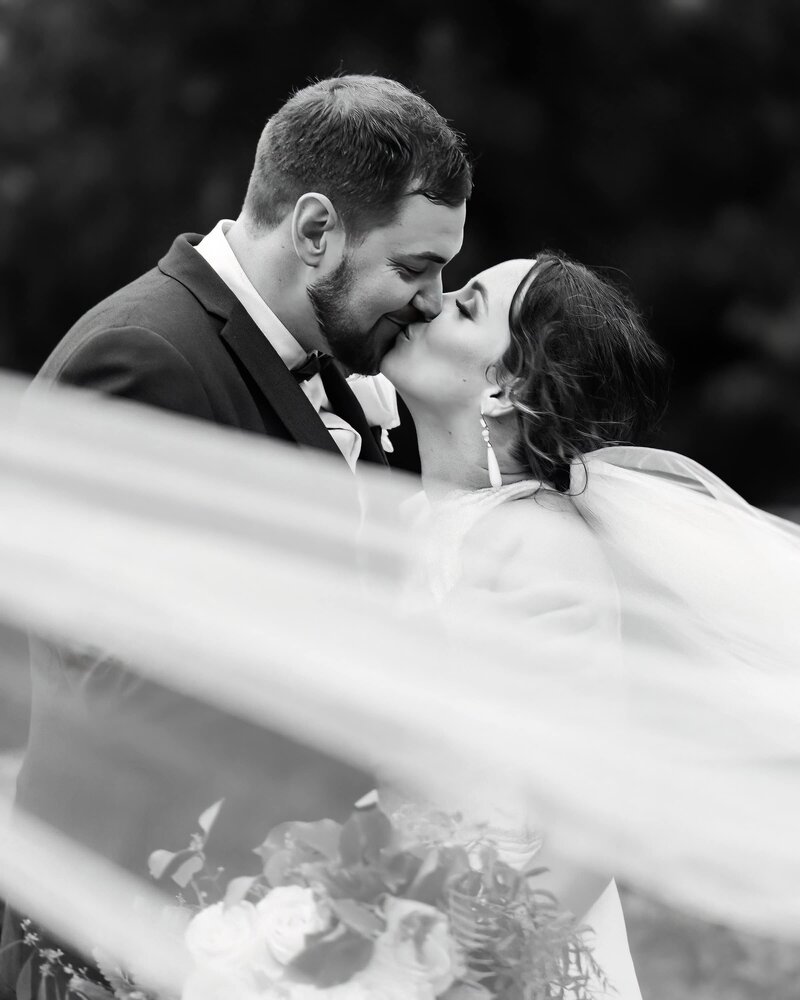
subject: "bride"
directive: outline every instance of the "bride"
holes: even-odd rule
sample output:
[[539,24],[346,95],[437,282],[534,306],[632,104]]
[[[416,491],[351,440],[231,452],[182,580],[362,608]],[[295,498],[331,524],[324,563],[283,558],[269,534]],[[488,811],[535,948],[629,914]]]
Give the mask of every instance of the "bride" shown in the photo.
[[[409,545],[394,516],[405,487],[394,478],[365,476],[369,505],[360,560],[350,552],[352,482],[349,471],[239,435],[88,396],[39,401],[22,426],[3,427],[6,587],[6,613],[88,653],[113,649],[119,656],[86,691],[82,674],[50,672],[52,701],[43,717],[54,752],[37,796],[17,803],[78,844],[112,860],[141,877],[149,850],[180,845],[190,822],[216,798],[227,797],[215,834],[222,846],[247,852],[268,827],[260,815],[282,807],[258,792],[282,766],[299,789],[319,772],[318,757],[276,756],[273,736],[287,734],[359,767],[384,759],[382,802],[401,824],[437,832],[436,813],[461,812],[459,836],[476,826],[489,833],[506,859],[550,867],[552,890],[595,929],[597,958],[623,1000],[639,996],[614,883],[564,865],[566,854],[720,919],[771,931],[796,926],[797,822],[791,806],[792,769],[773,767],[797,752],[796,701],[768,679],[800,657],[795,621],[800,549],[797,528],[754,510],[706,471],[681,456],[618,444],[644,434],[660,413],[664,382],[662,357],[616,290],[581,266],[544,254],[491,269],[445,301],[441,317],[404,335],[384,363],[418,421],[427,499],[418,512],[423,577],[440,610],[411,628],[395,597]],[[99,878],[72,861],[56,878],[41,878],[54,849],[30,848],[28,826],[4,848],[17,863],[0,874],[8,899],[88,955],[98,943],[134,963],[136,939],[116,917],[115,895],[75,916],[87,885],[107,889],[108,864]],[[284,819],[325,815],[325,791],[343,810],[370,785],[353,794],[322,776],[301,805],[283,799]],[[441,626],[460,630],[459,642],[439,643]],[[316,636],[308,630],[308,607],[315,607]],[[19,959],[17,940],[3,956]]]
[[[430,323],[410,326],[383,360],[382,370],[405,399],[417,429],[425,497],[418,517],[425,533],[424,566],[428,586],[443,607],[471,602],[478,617],[491,605],[534,651],[576,645],[587,670],[595,651],[599,657],[617,645],[621,662],[635,650],[670,643],[702,662],[725,658],[740,663],[742,649],[757,650],[751,636],[774,635],[783,608],[743,606],[747,567],[734,567],[734,553],[746,551],[746,533],[756,531],[762,555],[792,540],[791,554],[797,566],[797,533],[793,527],[757,512],[705,470],[679,455],[627,446],[651,433],[664,407],[666,359],[645,330],[637,311],[612,284],[580,264],[546,251],[532,260],[510,260],[484,271],[459,291],[445,296],[441,314]],[[558,858],[549,882],[564,904],[585,918],[596,934],[596,955],[622,1000],[640,997],[614,882],[568,867]],[[525,864],[541,842],[534,825],[501,817],[485,818],[501,843],[515,847]],[[389,809],[413,823],[427,810],[393,790],[381,794]],[[705,576],[691,550],[704,541],[709,547],[710,569]],[[735,538],[727,587],[722,582],[727,567],[725,540]],[[751,616],[744,636],[736,620]],[[550,848],[545,840],[537,865]],[[687,591],[693,614],[685,614]]]

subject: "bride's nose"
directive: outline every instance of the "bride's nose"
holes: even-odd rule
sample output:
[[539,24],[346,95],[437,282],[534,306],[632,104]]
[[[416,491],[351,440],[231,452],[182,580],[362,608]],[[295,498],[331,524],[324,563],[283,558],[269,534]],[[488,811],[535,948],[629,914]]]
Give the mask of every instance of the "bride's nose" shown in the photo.
[[438,316],[442,309],[443,299],[443,293],[441,277],[437,276],[420,289],[413,298],[412,304],[422,316],[424,321],[428,322]]

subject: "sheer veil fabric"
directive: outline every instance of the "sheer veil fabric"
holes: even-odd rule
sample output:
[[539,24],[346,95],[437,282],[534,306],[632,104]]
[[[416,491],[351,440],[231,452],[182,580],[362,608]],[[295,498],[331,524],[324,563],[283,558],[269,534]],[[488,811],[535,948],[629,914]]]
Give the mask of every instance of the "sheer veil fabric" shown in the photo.
[[[575,467],[571,500],[605,556],[617,585],[600,600],[618,603],[622,630],[574,632],[568,641],[538,629],[535,615],[523,630],[509,627],[508,603],[457,592],[438,604],[416,590],[419,538],[408,525],[407,503],[418,484],[400,475],[362,475],[363,519],[354,514],[352,474],[337,460],[120,402],[66,390],[23,396],[25,385],[9,376],[0,382],[0,617],[5,625],[96,658],[126,665],[124,674],[227,714],[230,724],[281,735],[365,771],[388,773],[427,799],[514,800],[536,815],[564,856],[622,877],[676,906],[752,931],[792,938],[800,925],[800,812],[796,807],[800,722],[797,611],[800,576],[800,530],[754,509],[702,468],[678,455],[617,447],[593,453]],[[146,909],[153,892],[146,873],[126,871],[59,820],[19,808],[0,834],[0,893],[80,949],[104,948],[161,985],[178,983],[183,968]],[[239,741],[197,742],[188,756],[176,732],[143,727],[135,712],[115,716],[102,738],[115,738],[126,752],[69,754],[71,735],[83,741],[105,716],[103,699],[86,702],[77,671],[59,679],[42,675],[65,705],[58,781],[119,789],[157,766],[210,789],[249,768]],[[503,569],[492,546],[472,553],[473,567],[502,584]],[[5,699],[18,696],[12,644],[6,644],[2,677]],[[541,520],[548,502],[535,494],[515,508]],[[81,830],[108,823],[102,812],[82,816]]]

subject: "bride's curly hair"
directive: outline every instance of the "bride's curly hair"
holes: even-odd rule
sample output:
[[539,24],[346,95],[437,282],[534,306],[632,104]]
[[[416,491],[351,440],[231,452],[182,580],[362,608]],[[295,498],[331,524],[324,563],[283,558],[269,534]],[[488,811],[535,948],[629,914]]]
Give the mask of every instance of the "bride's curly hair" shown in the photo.
[[651,437],[666,407],[669,365],[665,354],[647,333],[640,312],[623,291],[597,272],[560,254],[548,250],[539,254],[515,293],[509,312],[510,345],[494,369],[499,384],[507,388],[516,412],[519,431],[514,457],[529,466],[536,478],[562,492],[569,492],[571,463],[589,451],[615,444],[643,444]]

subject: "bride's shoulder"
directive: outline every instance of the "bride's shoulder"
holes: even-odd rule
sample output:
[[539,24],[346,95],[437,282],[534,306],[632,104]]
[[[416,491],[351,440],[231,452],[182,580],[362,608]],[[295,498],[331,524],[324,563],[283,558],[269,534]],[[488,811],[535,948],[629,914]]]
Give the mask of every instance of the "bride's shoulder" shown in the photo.
[[[463,561],[465,572],[478,572],[487,565],[502,566],[504,580],[511,586],[529,578],[532,566],[555,573],[562,578],[579,578],[586,582],[609,576],[609,568],[597,539],[569,497],[552,490],[542,489],[533,494],[509,500],[490,509],[473,526],[465,539]],[[518,573],[523,579],[514,581]]]

